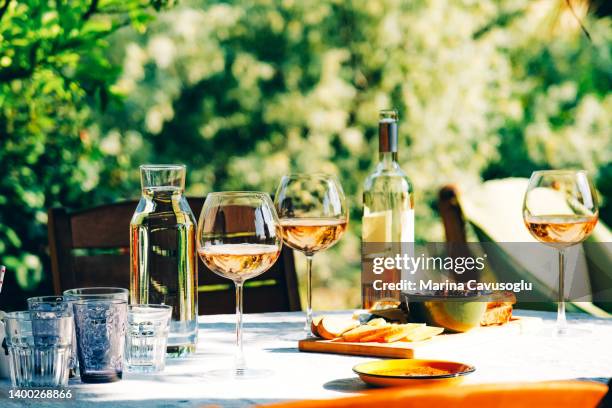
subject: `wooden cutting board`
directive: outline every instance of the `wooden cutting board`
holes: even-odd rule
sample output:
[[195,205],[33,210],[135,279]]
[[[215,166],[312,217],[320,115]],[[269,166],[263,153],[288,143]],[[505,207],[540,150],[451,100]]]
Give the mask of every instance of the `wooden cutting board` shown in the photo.
[[415,343],[404,342],[388,343],[378,343],[334,342],[330,340],[324,340],[323,339],[305,339],[299,341],[298,345],[299,351],[326,353],[379,357],[396,358],[413,358],[415,354]]
[[510,322],[502,326],[479,327],[465,333],[447,334],[438,335],[431,339],[418,342],[377,343],[339,342],[317,338],[300,340],[298,346],[300,351],[309,352],[328,353],[387,358],[419,358],[419,354],[427,349],[429,351],[433,348],[440,347],[444,348],[451,347],[460,347],[463,343],[472,345],[495,339],[498,335],[520,334],[522,321],[534,318],[515,318]]

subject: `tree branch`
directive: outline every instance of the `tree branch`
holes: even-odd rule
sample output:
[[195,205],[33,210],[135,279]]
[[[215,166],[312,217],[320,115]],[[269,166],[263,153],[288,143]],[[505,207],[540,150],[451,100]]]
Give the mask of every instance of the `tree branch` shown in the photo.
[[570,11],[573,16],[577,21],[578,22],[581,29],[586,36],[589,40],[590,41],[592,41],[590,33],[588,31],[576,13],[572,5],[570,0],[566,0],[566,3]]
[[2,18],[6,12],[12,0],[5,0],[4,4],[0,7],[0,21]]
[[97,10],[97,8],[99,0],[92,0],[86,12],[83,14],[82,19],[84,21],[88,20]]
[[522,11],[513,11],[499,14],[496,18],[479,29],[473,33],[472,38],[476,40],[483,36],[490,31],[497,27],[505,27],[509,25],[516,18],[520,17],[525,13]]

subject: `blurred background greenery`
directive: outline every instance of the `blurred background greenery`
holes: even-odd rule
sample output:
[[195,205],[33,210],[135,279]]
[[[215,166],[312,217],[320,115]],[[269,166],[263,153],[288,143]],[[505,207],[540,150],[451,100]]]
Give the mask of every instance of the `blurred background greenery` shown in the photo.
[[[453,182],[470,183],[511,176],[528,176],[534,169],[580,167],[592,172],[602,198],[601,219],[612,224],[612,29],[609,3],[577,0],[379,0],[301,0],[196,1],[94,0],[83,2],[0,0],[0,260],[10,271],[0,299],[0,307],[9,309],[26,296],[51,292],[46,229],[47,208],[60,205],[76,209],[140,195],[138,164],[184,162],[188,167],[187,193],[195,196],[222,189],[255,189],[273,192],[281,176],[290,171],[334,173],[341,181],[351,205],[350,230],[336,247],[314,258],[314,308],[326,309],[357,306],[360,302],[359,279],[361,184],[377,158],[377,111],[392,106],[400,111],[400,162],[416,187],[416,236],[419,241],[441,241],[444,237],[434,200],[441,185]],[[298,268],[303,273],[304,259],[298,254]],[[581,30],[581,20],[591,36]]]

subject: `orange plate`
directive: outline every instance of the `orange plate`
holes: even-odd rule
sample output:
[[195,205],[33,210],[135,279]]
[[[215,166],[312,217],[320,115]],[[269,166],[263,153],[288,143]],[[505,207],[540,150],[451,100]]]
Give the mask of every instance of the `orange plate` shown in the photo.
[[[465,364],[457,362],[436,360],[394,359],[395,360],[383,360],[370,362],[359,364],[353,367],[353,371],[366,383],[375,386],[382,387],[405,386],[425,386],[456,385],[463,381],[465,376],[475,371],[475,367]],[[425,368],[444,371],[447,373],[432,375],[408,375],[412,370]]]

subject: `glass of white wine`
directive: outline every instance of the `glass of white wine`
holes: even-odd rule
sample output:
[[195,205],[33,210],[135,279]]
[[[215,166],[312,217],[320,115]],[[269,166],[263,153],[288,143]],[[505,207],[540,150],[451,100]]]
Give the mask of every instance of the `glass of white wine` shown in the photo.
[[530,178],[523,205],[523,217],[526,227],[535,239],[558,250],[559,272],[558,303],[557,323],[555,334],[561,336],[581,334],[584,330],[572,329],[568,328],[565,310],[565,257],[567,249],[582,242],[590,235],[598,221],[598,208],[596,192],[585,170],[548,170],[533,172]]
[[275,205],[280,218],[284,243],[288,246],[305,254],[307,261],[307,299],[306,320],[304,329],[309,337],[312,320],[312,259],[315,253],[327,249],[335,244],[343,234],[348,224],[348,213],[344,193],[340,184],[332,175],[316,174],[291,174],[283,177],[275,194]]
[[236,293],[236,352],[234,369],[216,370],[208,373],[216,377],[230,377],[238,379],[256,378],[268,375],[272,372],[267,370],[247,368],[243,352],[242,327],[243,286],[245,281],[266,272],[276,261],[280,254],[282,246],[281,228],[275,208],[269,195],[261,192],[214,192],[207,195],[199,220],[197,236],[197,250],[202,260],[211,271],[234,282]]

